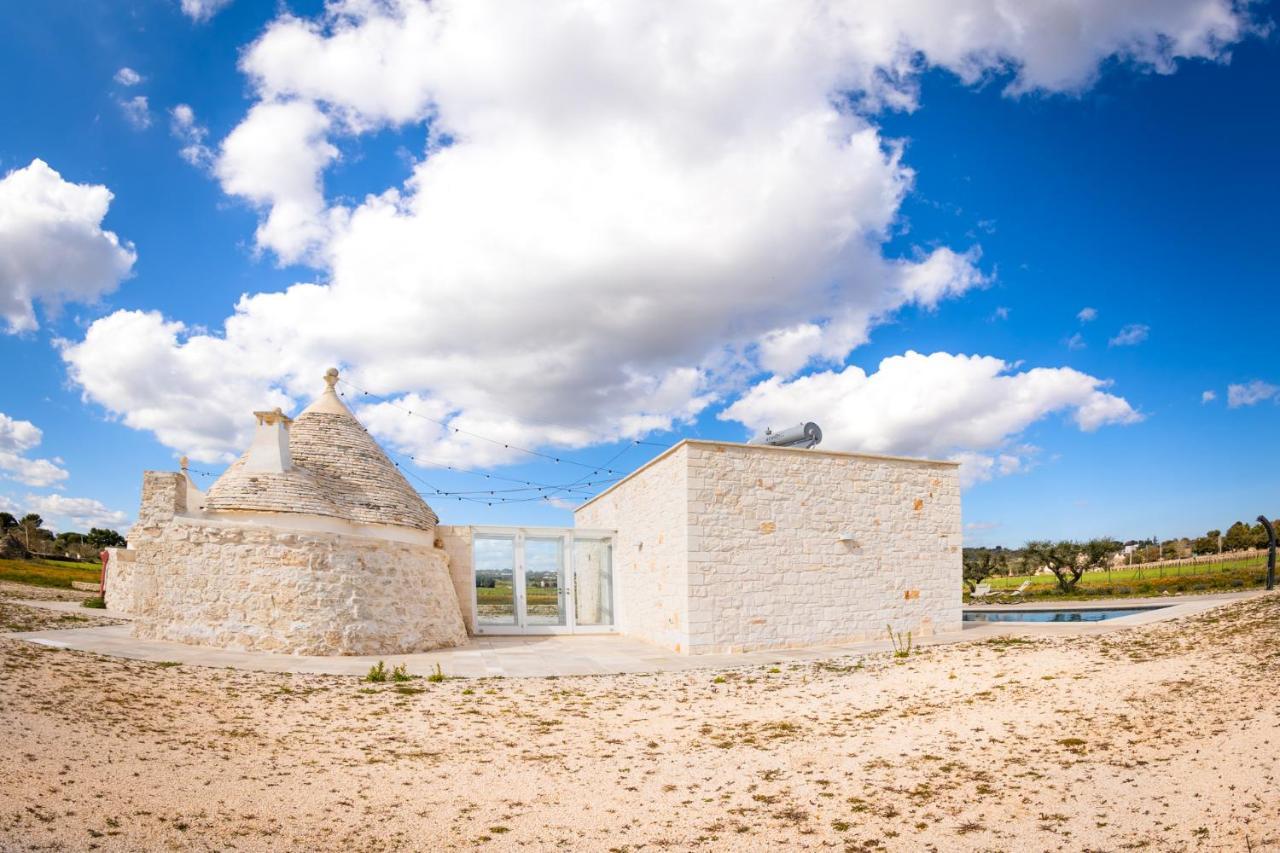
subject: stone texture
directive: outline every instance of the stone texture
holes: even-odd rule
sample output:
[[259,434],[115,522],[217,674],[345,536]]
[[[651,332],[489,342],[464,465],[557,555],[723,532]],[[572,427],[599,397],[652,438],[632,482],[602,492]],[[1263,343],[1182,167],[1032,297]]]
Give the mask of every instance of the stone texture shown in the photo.
[[621,600],[619,630],[680,651],[714,653],[884,639],[888,626],[922,635],[961,627],[961,542],[960,495],[956,465],[949,463],[688,440],[576,511],[579,526],[616,528],[615,569]]
[[575,527],[618,530],[613,549],[615,624],[622,632],[680,652],[689,650],[688,495],[688,445],[682,444],[575,512]]
[[331,388],[290,423],[281,422],[279,428],[288,429],[288,453],[293,467],[280,473],[253,471],[247,463],[253,450],[245,452],[210,488],[206,498],[206,509],[213,512],[242,511],[288,512],[335,517],[366,524],[398,525],[430,532],[439,519]]
[[345,518],[349,514],[326,494],[326,489],[313,473],[298,467],[279,473],[252,472],[247,469],[247,454],[232,464],[209,490],[205,505],[208,511],[259,511],[300,513]]
[[422,651],[465,643],[466,635],[444,552],[427,542],[389,538],[384,529],[379,536],[289,528],[286,520],[270,524],[239,522],[233,512],[207,516],[186,514],[183,475],[148,471],[144,476],[143,503],[127,549],[114,549],[108,565],[107,607],[135,614],[134,635],[141,639],[161,639],[240,650],[308,654],[389,654]]
[[179,521],[167,528],[162,538],[139,548],[133,575],[137,605],[135,636],[238,649],[305,654],[383,654],[406,653],[462,644],[466,636],[443,553],[428,546],[313,532],[294,533],[270,527],[219,527]]
[[440,525],[436,527],[437,544],[448,555],[450,576],[461,611],[462,618],[468,633],[473,635],[476,631],[476,616],[474,608],[474,595],[475,583],[472,552],[474,529],[469,526]]

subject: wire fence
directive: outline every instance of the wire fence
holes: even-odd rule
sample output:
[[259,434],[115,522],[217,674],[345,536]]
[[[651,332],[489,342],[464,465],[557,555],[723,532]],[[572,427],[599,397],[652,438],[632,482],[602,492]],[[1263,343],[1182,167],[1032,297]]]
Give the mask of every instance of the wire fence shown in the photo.
[[[1080,581],[1080,587],[1096,587],[1122,585],[1128,582],[1156,581],[1168,578],[1191,577],[1238,573],[1254,570],[1265,570],[1267,555],[1266,550],[1245,550],[1226,553],[1140,563],[1132,565],[1117,564],[1105,569],[1086,572]],[[986,580],[995,590],[1015,587],[1030,578],[1033,586],[1057,586],[1057,578],[1046,569],[1033,575],[993,576]]]

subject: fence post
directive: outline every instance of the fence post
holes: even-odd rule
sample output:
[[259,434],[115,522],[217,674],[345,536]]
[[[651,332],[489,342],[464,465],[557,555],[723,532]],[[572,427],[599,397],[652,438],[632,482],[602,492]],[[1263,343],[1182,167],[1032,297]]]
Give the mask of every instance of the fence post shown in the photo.
[[1268,549],[1266,583],[1266,590],[1274,590],[1275,578],[1277,544],[1276,533],[1271,521],[1264,514],[1258,519],[1266,531],[1268,538]]

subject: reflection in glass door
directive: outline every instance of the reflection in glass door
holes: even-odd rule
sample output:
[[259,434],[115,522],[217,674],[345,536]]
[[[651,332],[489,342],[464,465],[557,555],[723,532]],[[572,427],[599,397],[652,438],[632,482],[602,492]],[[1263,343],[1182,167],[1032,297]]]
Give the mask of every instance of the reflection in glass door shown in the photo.
[[525,626],[561,626],[566,625],[564,551],[562,537],[548,538],[525,537],[523,541],[523,558]]
[[613,600],[611,554],[611,544],[608,540],[596,539],[575,539],[573,558],[575,624],[581,626],[608,626],[613,624]]
[[516,540],[512,536],[477,535],[474,540],[474,569],[476,589],[476,618],[478,624],[513,626],[517,624],[515,573]]
[[614,586],[612,570],[612,540],[608,531],[576,531],[564,528],[515,528],[493,527],[473,530],[473,546],[475,631],[480,634],[516,634],[607,633],[613,630],[615,614]]

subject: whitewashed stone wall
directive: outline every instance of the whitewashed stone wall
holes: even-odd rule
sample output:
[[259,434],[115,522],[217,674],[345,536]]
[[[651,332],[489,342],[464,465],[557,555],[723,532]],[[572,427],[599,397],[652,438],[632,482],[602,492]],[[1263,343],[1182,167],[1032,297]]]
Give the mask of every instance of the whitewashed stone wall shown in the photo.
[[382,654],[405,653],[465,643],[466,635],[444,552],[428,544],[313,530],[290,530],[284,518],[279,525],[237,523],[234,518],[184,516],[185,490],[177,488],[181,476],[150,471],[144,476],[143,505],[131,534],[132,569],[130,581],[135,636],[235,649],[304,654]]
[[474,529],[469,526],[440,525],[435,528],[438,543],[449,558],[449,572],[467,632],[473,635],[476,631],[476,616],[474,608],[474,594],[475,582],[473,568],[473,547]]
[[682,444],[575,512],[575,527],[617,531],[613,551],[615,623],[619,631],[683,653],[690,648],[689,622],[688,519],[688,446]]
[[621,601],[620,630],[677,650],[696,654],[884,639],[888,625],[920,635],[961,627],[961,541],[960,496],[956,465],[948,463],[693,441],[684,443],[577,511],[576,522],[584,526],[617,528],[615,568]]

